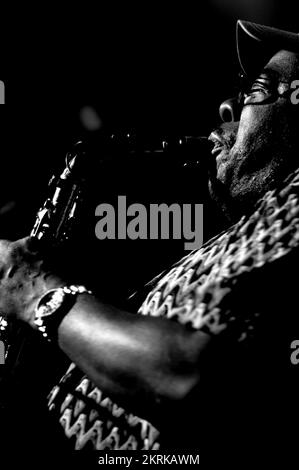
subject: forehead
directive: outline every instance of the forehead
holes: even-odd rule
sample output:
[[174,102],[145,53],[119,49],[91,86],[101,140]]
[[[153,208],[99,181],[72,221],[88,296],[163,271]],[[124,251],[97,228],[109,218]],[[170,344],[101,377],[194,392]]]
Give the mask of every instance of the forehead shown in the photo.
[[292,51],[281,50],[271,57],[271,58],[264,68],[265,71],[273,71],[277,75],[279,79],[288,80],[295,78],[299,71],[299,53],[291,52]]

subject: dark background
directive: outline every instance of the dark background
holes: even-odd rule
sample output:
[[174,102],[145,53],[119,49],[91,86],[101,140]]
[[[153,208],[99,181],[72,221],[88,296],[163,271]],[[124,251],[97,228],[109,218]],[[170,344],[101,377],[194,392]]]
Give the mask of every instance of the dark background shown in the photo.
[[[25,235],[30,231],[36,212],[45,195],[46,184],[51,174],[62,166],[65,154],[79,138],[94,143],[94,158],[101,158],[100,142],[102,133],[133,131],[148,144],[167,136],[194,135],[207,135],[218,124],[218,104],[236,91],[238,67],[235,42],[235,22],[239,18],[299,31],[294,8],[281,1],[259,0],[211,0],[204,2],[164,7],[152,3],[118,5],[74,8],[66,11],[33,11],[31,23],[24,21],[21,30],[16,24],[4,38],[1,77],[6,87],[6,104],[0,108],[1,129],[0,150],[1,161],[0,182],[0,237],[5,238],[17,238]],[[196,179],[190,184],[190,174],[175,170],[170,164],[167,171],[155,162],[150,171],[140,165],[124,167],[116,163],[112,172],[99,171],[94,180],[94,206],[105,201],[105,188],[116,195],[126,193],[126,183],[131,189],[136,183],[135,198],[140,203],[139,191],[141,186],[145,187],[148,194],[161,198],[162,203],[170,193],[175,201],[179,201],[185,189],[192,190],[194,203],[205,202],[204,228],[207,239],[217,217],[204,200],[202,188],[196,186]],[[130,288],[150,277],[183,253],[182,243],[145,241],[139,242],[107,242],[88,247],[97,256],[92,263],[83,237],[79,237],[75,257],[84,251],[92,272],[101,264],[113,279],[116,268],[122,279],[123,291],[127,292],[125,277]],[[93,232],[92,220],[89,235],[96,242]]]
[[[34,221],[36,211],[45,198],[47,182],[52,173],[63,166],[65,154],[80,137],[93,143],[93,159],[101,159],[100,140],[101,133],[134,131],[148,144],[166,136],[191,135],[206,135],[218,124],[218,104],[236,91],[238,64],[235,41],[235,25],[238,17],[299,32],[295,2],[260,0],[210,0],[162,7],[142,2],[139,7],[128,4],[90,7],[87,3],[76,8],[74,4],[62,13],[62,7],[51,10],[44,5],[23,12],[16,6],[15,16],[1,40],[0,78],[6,85],[6,104],[0,108],[0,237],[16,239],[29,233]],[[146,281],[184,254],[182,243],[167,241],[116,241],[98,242],[94,235],[95,218],[90,217],[88,226],[83,225],[70,250],[65,250],[62,260],[65,266],[105,297],[114,303],[121,302],[133,290],[139,290]],[[8,440],[16,455],[16,428],[21,422],[23,446],[30,452],[30,462],[48,441],[40,429],[44,429],[43,398],[49,390],[47,380],[42,377],[58,363],[49,353],[46,363],[44,354],[37,355],[32,331],[27,331],[29,348],[20,349],[18,340],[10,363],[14,365],[12,384],[7,389],[1,384],[1,407],[7,399],[13,405],[7,408],[9,427],[1,426],[6,439],[1,446],[1,457]],[[194,203],[205,202],[204,227],[206,239],[219,217],[207,202],[201,183],[206,178],[200,168],[192,173],[154,163],[150,168],[141,163],[133,167],[116,161],[112,168],[94,172],[91,190],[93,197],[90,210],[110,196],[131,192],[139,203],[141,196],[151,201],[159,197],[180,201],[186,193]],[[269,332],[261,348],[269,350],[269,358],[275,366],[275,342]],[[50,448],[43,456],[51,457],[57,435],[48,428]],[[218,389],[230,380],[225,376],[219,386],[215,386],[215,403],[227,403],[219,400]],[[291,410],[286,416],[285,421],[292,415],[294,400],[286,400]],[[144,297],[142,290],[135,304],[136,309]],[[222,440],[221,430],[211,431],[213,444],[215,432]],[[246,403],[246,416],[250,414],[250,402]],[[240,418],[246,420],[242,403]],[[223,433],[229,437],[230,422]],[[289,431],[289,422],[280,429]],[[3,14],[2,28],[8,21]],[[277,448],[272,444],[272,452],[276,455]],[[274,419],[278,410],[274,402]],[[287,311],[287,307],[282,305],[281,311]],[[39,393],[42,385],[46,393]],[[24,339],[21,330],[20,345]],[[9,375],[13,368],[8,364]]]

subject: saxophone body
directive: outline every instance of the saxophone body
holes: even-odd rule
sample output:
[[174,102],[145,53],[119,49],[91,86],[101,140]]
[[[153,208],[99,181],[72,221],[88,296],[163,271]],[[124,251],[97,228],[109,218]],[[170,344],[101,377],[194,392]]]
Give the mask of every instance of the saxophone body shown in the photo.
[[[78,219],[83,200],[83,189],[85,182],[85,173],[83,167],[86,154],[81,141],[76,144],[71,152],[67,153],[65,161],[65,167],[61,173],[51,178],[48,185],[48,193],[45,201],[38,211],[36,217],[30,236],[42,241],[49,247],[60,246],[68,240],[73,230],[74,225]],[[5,359],[7,358],[11,344],[13,341],[10,325],[4,317],[0,315],[0,339],[1,345],[5,352]]]

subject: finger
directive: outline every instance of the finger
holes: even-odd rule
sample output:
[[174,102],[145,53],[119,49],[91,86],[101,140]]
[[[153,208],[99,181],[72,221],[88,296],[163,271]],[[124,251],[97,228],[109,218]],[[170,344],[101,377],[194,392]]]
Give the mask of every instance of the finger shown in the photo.
[[12,249],[12,244],[10,241],[6,240],[0,240],[0,270],[2,266],[2,265],[6,263],[11,253]]
[[43,244],[36,238],[34,237],[29,236],[18,240],[13,243],[13,251],[20,254],[32,254],[34,255],[42,251]]
[[7,240],[1,239],[0,242],[0,252],[2,251],[6,251],[11,244],[11,242]]

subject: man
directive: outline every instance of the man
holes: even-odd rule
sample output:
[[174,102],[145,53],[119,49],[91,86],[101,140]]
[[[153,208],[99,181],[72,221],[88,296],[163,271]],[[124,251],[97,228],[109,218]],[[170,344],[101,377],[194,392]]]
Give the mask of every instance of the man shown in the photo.
[[53,272],[48,272],[33,240],[27,239],[12,243],[1,241],[1,280],[0,310],[7,319],[16,318],[25,322],[59,348],[73,362],[49,395],[50,413],[76,449],[168,449],[191,448],[203,453],[208,449],[224,462],[226,452],[230,459],[240,451],[243,460],[260,448],[268,458],[288,426],[289,412],[286,397],[294,385],[288,362],[290,344],[297,332],[296,297],[296,281],[291,273],[291,266],[296,266],[299,240],[298,151],[297,132],[299,109],[291,101],[292,83],[299,76],[299,35],[242,21],[238,23],[238,50],[241,65],[251,85],[238,98],[224,103],[220,108],[221,114],[230,120],[211,133],[215,166],[210,176],[210,193],[222,208],[231,227],[198,250],[177,263],[168,273],[158,276],[148,287],[142,304],[125,311],[106,305],[81,286],[73,286]]

